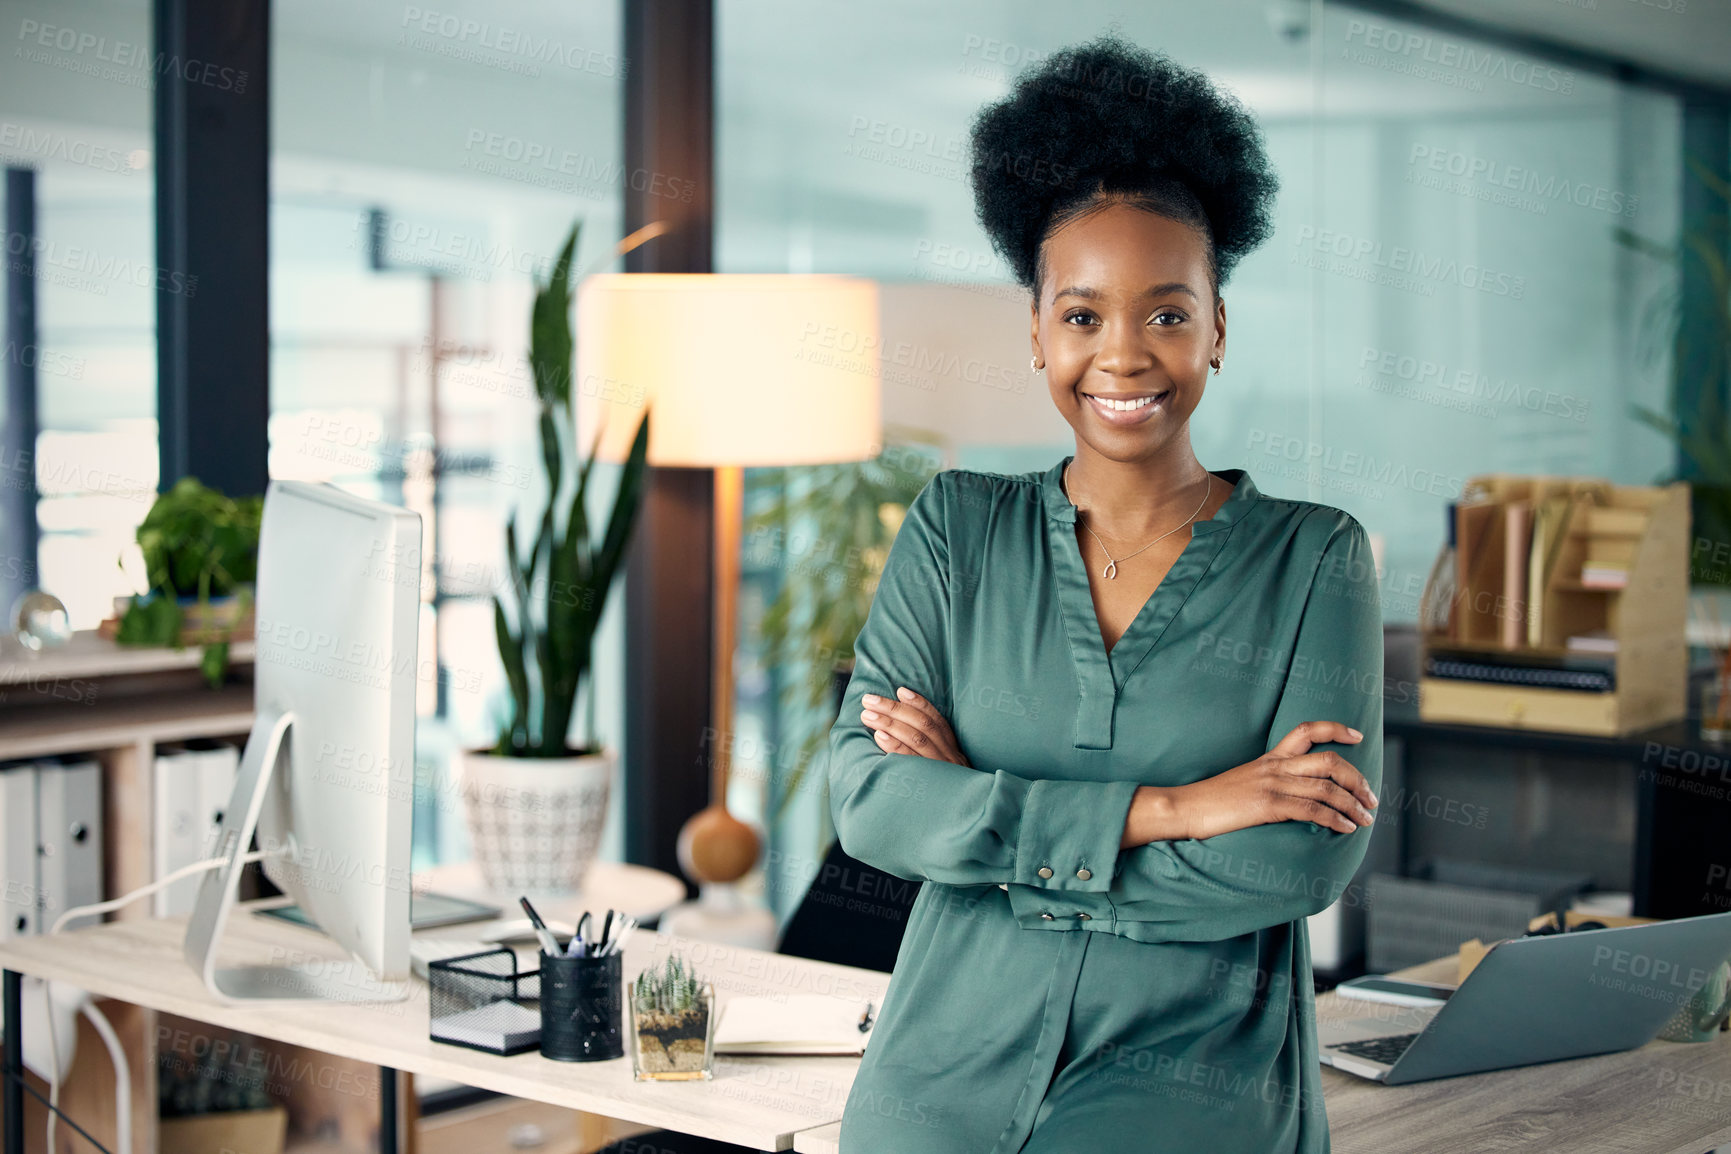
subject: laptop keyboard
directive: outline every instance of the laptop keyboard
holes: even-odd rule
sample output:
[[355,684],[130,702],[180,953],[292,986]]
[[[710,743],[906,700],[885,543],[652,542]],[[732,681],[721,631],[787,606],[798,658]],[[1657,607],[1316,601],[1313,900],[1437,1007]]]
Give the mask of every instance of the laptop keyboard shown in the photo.
[[1419,1037],[1417,1033],[1403,1034],[1335,1044],[1329,1048],[1354,1056],[1365,1058],[1391,1066],[1410,1046]]

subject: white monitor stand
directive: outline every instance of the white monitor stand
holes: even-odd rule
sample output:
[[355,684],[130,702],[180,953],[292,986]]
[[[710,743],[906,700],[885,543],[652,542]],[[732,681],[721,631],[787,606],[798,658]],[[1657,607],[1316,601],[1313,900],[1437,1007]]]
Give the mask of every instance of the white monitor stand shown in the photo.
[[[261,707],[247,741],[228,808],[224,810],[216,853],[225,863],[204,875],[184,941],[184,956],[216,997],[232,1001],[269,1001],[372,1002],[405,1000],[411,992],[410,982],[381,982],[364,963],[352,957],[346,961],[313,961],[217,968],[216,957],[228,917],[238,898],[238,886],[273,774],[292,737],[294,715]],[[292,833],[283,851],[291,857],[295,849]]]

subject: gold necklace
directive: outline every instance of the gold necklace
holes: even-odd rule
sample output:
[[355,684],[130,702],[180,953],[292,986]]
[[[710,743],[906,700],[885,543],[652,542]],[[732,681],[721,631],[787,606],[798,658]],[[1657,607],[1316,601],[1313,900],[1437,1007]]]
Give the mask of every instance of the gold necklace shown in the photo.
[[[1134,552],[1122,558],[1114,559],[1106,548],[1104,543],[1084,521],[1083,526],[1099,543],[1103,553],[1108,557],[1108,563],[1103,570],[1103,576],[1107,579],[1115,579],[1118,561],[1128,559],[1138,554],[1159,541],[1191,523],[1199,514],[1212,490],[1212,474],[1208,474],[1208,479],[1203,497],[1195,512],[1184,522],[1156,538]],[[1069,463],[1066,463],[1063,473],[1066,493],[1070,492],[1067,479]],[[1077,514],[1080,518],[1080,508]]]

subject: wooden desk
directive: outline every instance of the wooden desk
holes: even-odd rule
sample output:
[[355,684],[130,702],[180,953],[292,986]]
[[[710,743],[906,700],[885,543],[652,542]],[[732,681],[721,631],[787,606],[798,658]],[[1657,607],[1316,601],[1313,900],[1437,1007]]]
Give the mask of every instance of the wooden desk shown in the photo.
[[800,1154],[839,1154],[839,1145],[840,1123],[838,1122],[797,1134],[793,1149]]
[[[858,1062],[853,1059],[717,1059],[717,1079],[710,1084],[634,1084],[627,1059],[591,1064],[557,1063],[531,1053],[505,1059],[431,1042],[427,1036],[427,993],[421,982],[409,1002],[364,1006],[233,1006],[213,1000],[180,956],[184,919],[118,921],[52,938],[25,938],[0,947],[0,967],[65,980],[103,996],[387,1067],[446,1078],[498,1092],[763,1149],[835,1154],[841,1115]],[[1701,1154],[1731,1140],[1731,1039],[1695,1045],[1656,1041],[1636,1051],[1392,1087],[1321,1069],[1334,1150],[1339,1154],[1478,1154],[1484,1150],[1622,1154]],[[881,1002],[888,975],[639,932],[627,951],[625,974],[634,975],[678,944],[717,985],[718,997],[784,992],[826,993]],[[225,963],[336,959],[341,956],[324,936],[252,916],[235,916],[229,932]],[[1327,994],[1317,997],[1318,1021],[1404,1011]],[[1455,958],[1401,972],[1424,980],[1453,981]]]
[[[1586,1154],[1705,1154],[1721,1143],[1731,1143],[1731,1040],[1723,1036],[1710,1043],[1682,1044],[1659,1041],[1629,1052],[1391,1087],[1322,1067],[1321,1074],[1334,1154],[1481,1154],[1486,1151]],[[1345,999],[1331,992],[1317,996],[1318,1021],[1375,1016],[1381,1010],[1400,1018],[1401,1008]],[[797,1134],[793,1149],[804,1154],[839,1154],[839,1122]],[[1453,984],[1458,961],[1453,957],[1400,971],[1403,976]]]
[[[0,946],[0,965],[8,971],[63,980],[102,996],[395,1070],[438,1076],[496,1092],[766,1150],[790,1149],[796,1132],[839,1120],[858,1064],[855,1058],[717,1058],[714,1082],[665,1084],[633,1082],[629,1058],[583,1064],[550,1061],[535,1053],[503,1058],[429,1040],[427,986],[417,980],[412,998],[401,1003],[361,1005],[232,1005],[213,998],[181,956],[185,918],[116,921],[52,937],[23,938]],[[881,1003],[889,975],[704,942],[682,941],[642,930],[628,944],[623,970],[628,980],[679,947],[702,976],[714,982],[720,1004],[741,994],[814,993]],[[338,962],[344,957],[324,935],[239,912],[230,920],[222,960],[224,965]]]
[[[1709,1043],[1681,1044],[1657,1040],[1632,1051],[1390,1087],[1324,1067],[1322,1076],[1333,1147],[1337,1154],[1477,1154],[1482,1151],[1566,1151],[1577,1154],[1703,1154],[1731,1140],[1731,1042],[1722,1035]],[[1402,1009],[1348,999],[1330,992],[1316,998],[1318,1022],[1391,1013],[1399,1023]],[[1403,976],[1452,984],[1457,980],[1458,958],[1451,957],[1397,972]]]

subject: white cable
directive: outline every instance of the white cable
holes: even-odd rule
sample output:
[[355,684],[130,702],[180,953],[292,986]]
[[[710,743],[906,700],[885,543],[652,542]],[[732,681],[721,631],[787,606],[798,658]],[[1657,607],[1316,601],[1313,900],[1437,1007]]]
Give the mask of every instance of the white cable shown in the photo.
[[[61,932],[67,923],[78,918],[112,911],[193,875],[222,867],[228,863],[228,858],[209,858],[183,867],[152,883],[134,890],[119,898],[69,909],[60,915],[48,931],[52,934]],[[243,856],[243,864],[259,861],[270,855],[263,851],[256,851]]]
[[[131,1105],[130,1064],[113,1025],[88,996],[84,993],[79,1009],[89,1021],[107,1048],[115,1078],[116,1134],[115,1154],[131,1154]],[[57,1035],[54,1024],[53,982],[42,980],[41,986],[46,1004],[45,1021],[49,1040],[50,1062],[50,1102],[57,1107],[60,1073]],[[59,1114],[50,1109],[47,1119],[47,1149],[53,1152]]]
[[47,1135],[46,1151],[53,1154],[55,1136],[60,1078],[58,1048],[54,1025],[54,1009],[52,995],[52,982],[43,978],[41,984],[45,1006],[45,1020],[49,1042],[50,1061],[49,1074],[50,1089],[49,1108],[46,1121]]
[[87,1000],[82,1007],[82,1011],[104,1042],[108,1050],[116,1082],[116,1154],[132,1154],[131,1131],[131,1105],[130,1066],[120,1040],[108,1019],[92,1001]]
[[[230,861],[226,856],[201,860],[176,870],[156,881],[115,899],[69,909],[60,915],[49,930],[50,934],[59,934],[70,921],[119,909],[187,877],[225,866]],[[125,1109],[117,1115],[116,1134],[123,1135],[119,1154],[130,1154],[130,1072],[124,1054],[119,1048],[118,1040],[106,1018],[102,1017],[100,1026],[93,1017],[92,1023],[108,1046],[117,1079],[116,1102]],[[47,1119],[47,1150],[53,1151],[58,1118],[59,1070],[58,1048],[53,1022],[53,1005],[49,981],[43,982],[50,1055],[50,1108]],[[242,864],[263,860],[268,854],[262,850],[243,855]],[[92,1003],[86,1002],[82,1008],[86,1013],[101,1016]]]

